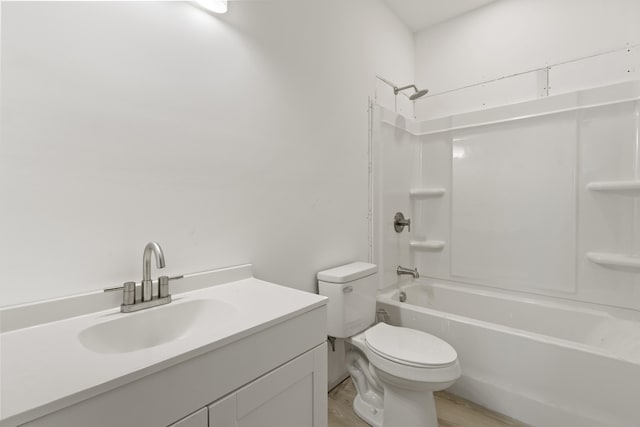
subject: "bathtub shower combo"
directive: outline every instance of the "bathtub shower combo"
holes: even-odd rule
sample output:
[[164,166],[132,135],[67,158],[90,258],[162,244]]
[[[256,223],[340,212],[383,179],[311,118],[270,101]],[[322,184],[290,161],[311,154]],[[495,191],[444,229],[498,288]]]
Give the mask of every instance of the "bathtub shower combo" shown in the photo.
[[[372,109],[373,203],[373,259],[381,266],[377,310],[379,320],[429,333],[451,344],[458,354],[463,376],[451,387],[451,392],[532,425],[550,427],[640,426],[640,82],[631,82],[444,118],[423,121],[407,119],[375,105]],[[397,276],[397,265],[417,267],[421,277]],[[412,230],[394,227],[398,212],[409,222]]]

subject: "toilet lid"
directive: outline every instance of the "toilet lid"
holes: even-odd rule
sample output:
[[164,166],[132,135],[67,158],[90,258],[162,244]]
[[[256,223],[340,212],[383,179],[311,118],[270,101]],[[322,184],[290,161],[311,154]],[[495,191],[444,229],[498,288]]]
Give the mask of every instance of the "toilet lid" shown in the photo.
[[381,357],[403,364],[429,368],[447,366],[457,361],[457,354],[454,348],[443,340],[427,333],[407,328],[392,326],[384,323],[380,323],[365,331],[365,341],[368,347]]

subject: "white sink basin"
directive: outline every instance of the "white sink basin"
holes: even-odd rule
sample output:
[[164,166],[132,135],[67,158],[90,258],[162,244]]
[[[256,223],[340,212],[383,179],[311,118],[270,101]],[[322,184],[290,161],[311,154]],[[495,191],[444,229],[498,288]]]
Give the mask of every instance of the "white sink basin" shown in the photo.
[[96,324],[81,331],[78,335],[79,340],[86,349],[98,353],[126,353],[158,346],[167,343],[181,339],[191,333],[198,332],[204,328],[211,329],[230,321],[237,315],[238,311],[234,306],[222,301],[211,299],[196,299],[184,301],[175,301],[166,305],[153,308],[130,314],[117,314],[115,319]]

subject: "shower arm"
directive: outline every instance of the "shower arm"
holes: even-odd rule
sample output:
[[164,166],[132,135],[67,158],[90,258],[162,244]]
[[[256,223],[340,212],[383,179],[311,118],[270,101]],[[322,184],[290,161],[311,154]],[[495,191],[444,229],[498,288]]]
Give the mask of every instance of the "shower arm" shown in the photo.
[[409,85],[401,87],[394,86],[393,90],[395,95],[398,95],[398,93],[404,90],[410,88],[412,88],[416,91],[414,92],[418,92],[418,90],[416,86],[412,84],[413,85]]
[[404,93],[402,94],[410,99],[408,100],[414,101],[426,95],[429,91],[428,89],[420,90],[417,88],[415,84],[406,85],[406,86],[399,87],[393,83],[385,79],[380,76],[375,77],[392,88],[393,88],[394,94],[395,95],[401,94],[401,92],[407,89],[413,88],[414,92],[411,96]]
[[[395,90],[397,87],[398,86],[394,83],[381,76],[377,75],[376,74],[376,78],[389,86],[393,89],[395,94]],[[403,95],[408,98],[409,98],[409,95],[403,93],[399,93],[397,94]]]

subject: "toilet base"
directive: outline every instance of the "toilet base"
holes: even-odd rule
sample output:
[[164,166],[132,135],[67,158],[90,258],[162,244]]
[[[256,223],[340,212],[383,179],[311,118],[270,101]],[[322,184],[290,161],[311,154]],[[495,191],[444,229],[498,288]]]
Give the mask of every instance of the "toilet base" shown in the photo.
[[384,410],[380,409],[368,404],[362,400],[359,394],[357,394],[353,402],[353,409],[356,414],[362,419],[366,422],[373,427],[383,427],[383,416]]
[[433,393],[430,392],[424,393],[407,392],[403,390],[391,389],[386,390],[384,403],[385,409],[379,409],[367,403],[356,394],[353,404],[353,409],[357,416],[373,427],[438,427],[437,417]]
[[432,392],[428,391],[423,391],[419,392],[397,388],[393,386],[385,386],[384,409],[384,418],[383,427],[438,427],[437,417],[434,397]]

